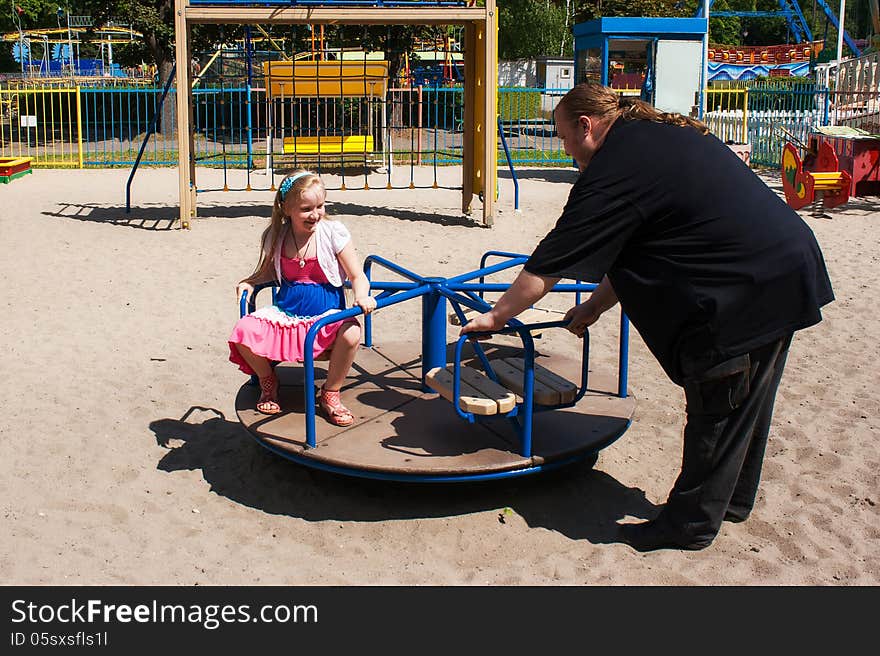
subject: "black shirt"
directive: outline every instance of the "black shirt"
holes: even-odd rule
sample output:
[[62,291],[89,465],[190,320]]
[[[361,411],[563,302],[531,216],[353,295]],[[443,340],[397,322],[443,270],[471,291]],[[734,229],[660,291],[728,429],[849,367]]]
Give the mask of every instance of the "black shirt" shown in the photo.
[[604,142],[572,188],[561,218],[533,252],[524,269],[534,274],[598,282],[606,274],[622,306],[648,346],[673,381],[681,383],[681,358],[714,364],[821,321],[820,307],[834,298],[822,255],[810,227],[722,142],[695,129],[643,120],[624,121],[621,117],[611,127]]

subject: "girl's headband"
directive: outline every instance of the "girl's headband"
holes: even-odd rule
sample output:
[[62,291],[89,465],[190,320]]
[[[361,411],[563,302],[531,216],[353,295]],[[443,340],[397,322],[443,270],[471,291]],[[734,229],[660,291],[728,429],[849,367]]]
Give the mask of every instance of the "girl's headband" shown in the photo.
[[303,171],[286,178],[282,181],[279,187],[280,199],[283,202],[286,195],[297,180],[308,175],[315,175],[309,171]]

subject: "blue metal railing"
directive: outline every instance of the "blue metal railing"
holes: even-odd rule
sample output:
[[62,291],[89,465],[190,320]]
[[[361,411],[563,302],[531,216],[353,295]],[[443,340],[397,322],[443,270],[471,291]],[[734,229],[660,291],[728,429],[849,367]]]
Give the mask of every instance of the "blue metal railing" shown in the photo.
[[511,175],[512,181],[514,185],[514,210],[518,212],[519,210],[519,183],[514,165],[511,158],[510,151],[505,138],[503,129],[500,117],[498,119],[498,131]]
[[145,136],[136,159],[134,163],[126,184],[126,213],[130,213],[131,209],[130,198],[131,185],[144,151],[152,134],[155,133],[159,115],[162,109],[165,100],[174,77],[176,65],[171,67],[162,95],[154,112],[149,129]]

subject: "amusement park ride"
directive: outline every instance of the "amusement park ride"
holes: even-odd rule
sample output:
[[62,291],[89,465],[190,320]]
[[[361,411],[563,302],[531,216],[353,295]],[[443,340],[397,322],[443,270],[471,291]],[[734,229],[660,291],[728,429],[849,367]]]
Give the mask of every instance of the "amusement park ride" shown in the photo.
[[[122,72],[113,60],[113,47],[143,38],[142,34],[125,25],[111,23],[95,27],[90,16],[75,16],[58,9],[58,27],[23,30],[17,11],[14,17],[20,29],[2,35],[2,41],[12,44],[13,57],[20,64],[22,77],[41,77],[67,75],[105,76],[110,75],[123,76]],[[80,47],[87,40],[99,48],[99,59],[80,58]]]
[[[812,44],[815,40],[802,11],[798,3],[793,0],[778,0],[779,9],[774,11],[752,11],[724,10],[716,11],[712,10],[715,0],[709,0],[710,17],[748,17],[785,18],[789,31],[794,38],[796,44]],[[815,0],[816,5],[824,14],[827,20],[838,30],[840,26],[837,16],[824,0]],[[861,50],[846,30],[843,30],[843,39],[856,57],[861,56]],[[703,7],[699,5],[696,16],[703,16]],[[802,53],[803,49],[794,48],[795,52]]]
[[[874,34],[865,41],[859,43],[846,29],[840,30],[841,21],[825,0],[815,0],[813,7],[815,21],[817,9],[825,16],[825,35],[820,39],[815,38],[798,3],[793,0],[777,0],[779,8],[773,11],[712,10],[715,0],[708,0],[709,16],[713,17],[776,18],[785,20],[792,41],[785,44],[756,46],[734,46],[710,44],[706,53],[710,81],[720,79],[748,79],[756,74],[775,76],[806,75],[812,65],[818,62],[841,58],[844,43],[850,50],[853,57],[861,57],[866,46],[880,51],[880,11],[877,0],[866,0],[871,12]],[[828,45],[826,36],[830,24],[838,34],[838,46],[836,56]],[[696,16],[702,18],[704,11],[703,5],[698,5]],[[845,2],[841,2],[841,11],[845,11]]]
[[[814,205],[830,209],[843,205],[854,197],[880,195],[880,136],[857,129],[842,127],[818,127],[813,130],[805,143],[789,134],[790,139],[784,146],[781,161],[782,182],[786,201],[794,210]],[[798,62],[814,62],[822,59],[821,52],[825,47],[825,39],[816,42],[798,3],[793,0],[778,0],[779,11],[710,11],[709,16],[781,17],[786,20],[790,34],[794,36],[796,43],[782,46],[746,47],[710,47],[707,52],[708,62],[735,67],[758,64],[769,65],[771,77],[776,66],[787,76],[790,71],[784,69]],[[841,104],[838,110],[844,112],[856,109],[870,118],[880,112],[876,88],[848,93],[838,86],[835,91]],[[837,62],[842,61],[843,43],[848,46],[855,58],[859,58],[863,53],[859,45],[841,25],[845,4],[841,2],[841,21],[824,0],[815,0],[814,7],[820,9],[826,17],[826,32],[829,22],[838,31]],[[869,47],[880,51],[880,11],[877,0],[867,0],[870,8],[874,33],[867,41]],[[846,95],[853,104],[846,105]],[[708,0],[710,9],[715,0]],[[697,15],[704,15],[701,7]]]

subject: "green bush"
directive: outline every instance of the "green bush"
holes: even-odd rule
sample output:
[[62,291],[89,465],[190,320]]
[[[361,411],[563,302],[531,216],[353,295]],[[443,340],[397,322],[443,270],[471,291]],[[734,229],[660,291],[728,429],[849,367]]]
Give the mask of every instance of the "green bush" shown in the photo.
[[534,90],[513,90],[499,89],[498,94],[498,113],[502,121],[515,121],[541,118],[541,92]]

